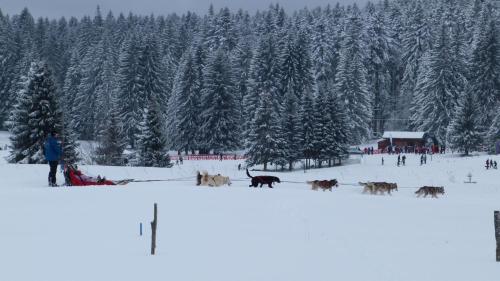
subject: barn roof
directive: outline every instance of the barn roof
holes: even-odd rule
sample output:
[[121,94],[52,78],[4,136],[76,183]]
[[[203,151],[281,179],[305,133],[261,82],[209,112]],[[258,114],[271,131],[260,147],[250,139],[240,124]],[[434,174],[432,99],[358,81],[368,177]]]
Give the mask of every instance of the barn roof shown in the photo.
[[394,139],[423,139],[425,134],[425,132],[419,132],[401,131],[387,131],[383,134],[382,138],[387,139],[393,138]]

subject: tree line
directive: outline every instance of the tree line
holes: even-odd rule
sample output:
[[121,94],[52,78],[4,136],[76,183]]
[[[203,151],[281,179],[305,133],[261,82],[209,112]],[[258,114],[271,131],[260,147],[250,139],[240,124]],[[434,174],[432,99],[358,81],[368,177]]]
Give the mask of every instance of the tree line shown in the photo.
[[[52,19],[40,18],[35,21],[27,8],[17,15],[4,15],[0,10],[0,126],[13,132],[13,161],[40,162],[28,148],[32,144],[33,130],[27,123],[41,124],[29,110],[42,110],[33,105],[41,75],[53,82],[43,82],[50,101],[51,122],[63,132],[69,156],[78,139],[99,141],[96,158],[102,164],[122,164],[125,147],[137,152],[136,164],[155,166],[166,165],[165,151],[169,149],[187,152],[220,152],[246,149],[249,165],[273,163],[291,168],[299,159],[312,159],[329,164],[346,154],[348,146],[380,135],[385,130],[422,130],[434,135],[441,143],[468,152],[484,145],[491,147],[500,137],[500,59],[498,41],[498,9],[493,0],[456,1],[450,0],[387,0],[360,7],[339,5],[300,10],[288,15],[279,4],[251,15],[243,10],[233,12],[226,8],[215,11],[212,6],[204,16],[189,12],[182,15],[151,16],[102,14],[99,7],[93,17]],[[40,126],[39,137],[47,133],[45,126]]]

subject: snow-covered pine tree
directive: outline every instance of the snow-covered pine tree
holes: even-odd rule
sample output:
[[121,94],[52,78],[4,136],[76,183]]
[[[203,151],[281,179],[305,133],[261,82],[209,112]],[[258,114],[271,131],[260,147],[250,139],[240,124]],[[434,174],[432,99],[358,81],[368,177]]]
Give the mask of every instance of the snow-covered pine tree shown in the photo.
[[3,15],[0,10],[0,129],[6,128],[5,123],[9,117],[15,101],[15,90],[17,86],[16,84],[19,78],[16,67],[19,56],[17,52],[18,46],[15,41],[13,28],[8,18]]
[[472,90],[477,96],[477,102],[479,103],[480,119],[481,124],[485,130],[487,130],[496,114],[497,107],[500,103],[500,48],[499,35],[496,20],[493,16],[492,8],[489,4],[485,4],[481,12],[483,18],[480,22],[486,23],[479,28],[479,33],[477,39],[477,43],[472,52],[469,72],[470,78],[470,83]]
[[348,118],[345,110],[344,105],[334,93],[328,90],[326,98],[327,116],[327,123],[325,127],[326,134],[325,138],[329,140],[325,149],[325,153],[327,157],[329,167],[333,164],[335,164],[335,159],[339,159],[339,163],[348,153],[348,148],[350,141],[348,123]]
[[218,152],[237,149],[240,145],[239,140],[240,133],[238,123],[238,115],[234,83],[232,74],[231,63],[228,58],[224,49],[221,47],[209,58],[204,71],[204,88],[201,94],[201,104],[203,105],[200,117],[201,118],[200,137],[203,141],[204,149]]
[[200,115],[201,111],[200,104],[201,96],[199,84],[201,82],[198,76],[197,67],[195,63],[193,50],[187,50],[181,59],[173,85],[173,91],[169,101],[167,113],[167,134],[170,141],[170,145],[177,150],[181,150],[194,153],[194,150],[198,148],[198,130],[201,123]]
[[282,159],[280,153],[281,145],[279,137],[278,139],[279,129],[277,122],[278,118],[276,111],[275,112],[272,100],[273,99],[271,94],[267,92],[263,92],[260,96],[258,109],[257,107],[254,118],[252,121],[249,136],[247,140],[246,146],[248,150],[246,154],[247,158],[246,162],[250,166],[261,164],[263,165],[264,170],[267,170],[268,164],[276,161]]
[[403,120],[398,120],[400,117],[398,109],[399,101],[401,94],[401,83],[404,71],[404,67],[402,64],[402,50],[403,20],[403,16],[400,5],[392,1],[385,0],[384,3],[384,9],[387,19],[385,22],[387,30],[393,45],[392,51],[389,55],[389,59],[387,67],[390,77],[390,87],[389,96],[387,102],[387,110],[389,113],[389,118],[384,124],[384,129],[404,128],[407,122],[400,122]]
[[301,123],[302,127],[300,138],[300,150],[305,160],[305,167],[307,170],[310,166],[309,160],[314,156],[314,127],[315,123],[314,114],[314,103],[312,93],[306,92],[302,97],[301,103],[301,107],[299,113]]
[[120,117],[123,123],[123,132],[128,144],[134,147],[137,135],[140,133],[139,125],[142,120],[142,105],[144,101],[144,97],[137,91],[140,89],[140,82],[138,77],[139,73],[139,64],[138,59],[140,39],[133,30],[130,35],[126,38],[121,47],[120,51],[117,74],[117,100]]
[[[96,151],[96,155],[95,160],[100,165],[109,165],[113,166],[118,165],[123,165],[124,161],[123,152],[126,145],[126,140],[123,135],[122,128],[121,120],[119,114],[116,101],[114,102],[109,113],[108,119],[106,123],[106,130],[101,131],[99,139],[100,143]],[[113,97],[113,101],[115,100]]]
[[317,89],[317,91],[325,91],[328,85],[334,80],[335,76],[338,57],[337,49],[334,47],[339,44],[335,39],[332,25],[328,22],[328,15],[322,13],[316,18],[314,20],[312,28],[311,41],[311,54],[313,70],[313,75]]
[[19,94],[19,98],[10,120],[11,128],[11,146],[12,150],[9,159],[13,163],[25,163],[32,164],[45,162],[45,157],[43,151],[43,143],[51,131],[55,130],[60,132],[62,128],[61,117],[61,113],[58,108],[56,100],[54,82],[51,72],[46,64],[42,62],[34,62],[31,66],[23,88]]
[[262,93],[264,92],[272,96],[270,102],[271,102],[275,113],[278,112],[281,98],[279,97],[280,79],[281,75],[280,70],[280,65],[278,52],[275,40],[271,34],[265,34],[261,35],[253,56],[250,68],[250,75],[248,83],[249,91],[244,99],[245,117],[246,122],[244,126],[245,132],[245,138],[249,137],[248,134],[250,132],[255,113],[259,105],[259,100]]
[[62,154],[63,152],[62,158],[66,164],[72,164],[76,163],[81,159],[78,153],[78,149],[79,145],[77,141],[77,134],[73,124],[70,120],[70,118],[65,118],[66,114],[63,112],[62,117],[63,115],[62,127],[62,131],[60,136],[62,144]]
[[252,57],[252,49],[251,42],[248,41],[248,38],[244,38],[239,42],[238,41],[237,47],[233,51],[231,55],[232,68],[234,72],[234,81],[236,89],[235,92],[235,99],[237,104],[237,108],[239,117],[238,123],[240,126],[245,123],[244,112],[244,106],[243,102],[248,93],[248,83],[250,68],[250,64]]
[[154,99],[149,101],[147,108],[145,109],[143,122],[141,124],[141,133],[138,142],[138,162],[140,166],[153,167],[166,167],[170,165],[170,160],[165,146],[166,142],[164,137],[163,128],[162,114],[160,111],[158,103]]
[[327,128],[328,120],[328,109],[327,105],[326,95],[325,91],[318,91],[314,97],[313,108],[313,115],[314,121],[312,142],[313,152],[312,158],[316,160],[317,165],[318,169],[322,167],[322,162],[329,158],[328,157],[326,150],[330,142],[334,142],[336,140],[328,138],[328,126]]
[[394,45],[389,35],[385,15],[380,7],[377,7],[373,4],[369,3],[366,10],[368,14],[366,35],[367,43],[367,58],[365,63],[367,71],[367,81],[369,92],[373,94],[372,105],[373,111],[371,125],[372,131],[380,137],[384,131],[384,127],[386,120],[389,116],[389,110],[387,110],[391,103],[390,94],[391,87],[390,64],[390,60],[391,56],[394,52]]
[[95,140],[98,134],[98,125],[101,125],[98,121],[98,114],[100,113],[97,109],[99,105],[99,90],[106,81],[103,81],[102,73],[104,72],[104,66],[106,59],[103,39],[100,42],[91,47],[85,56],[82,62],[82,77],[78,89],[78,93],[75,99],[74,110],[74,121],[79,134],[79,138],[86,140]]
[[353,143],[359,143],[370,136],[370,128],[369,123],[372,112],[371,103],[372,98],[367,88],[366,79],[366,69],[364,66],[365,56],[363,36],[363,24],[359,9],[354,5],[346,23],[345,36],[342,47],[340,60],[336,80],[335,91],[345,103],[346,108],[349,118],[350,116],[349,125]]
[[483,136],[479,117],[480,111],[475,97],[475,93],[472,87],[468,87],[465,92],[460,98],[456,109],[456,113],[448,128],[448,139],[450,147],[454,149],[457,149],[467,155],[472,151],[478,150],[483,142]]
[[500,110],[499,112],[500,106],[496,111],[496,116],[493,120],[493,121],[487,133],[486,138],[486,143],[491,152],[494,152],[496,143],[500,141]]
[[275,162],[287,164],[290,171],[291,171],[295,162],[297,162],[302,157],[301,148],[301,135],[302,125],[300,121],[298,100],[296,95],[293,90],[293,86],[289,85],[285,94],[284,100],[281,106],[279,130],[279,137],[283,140],[283,144],[280,147],[280,152],[282,159]]
[[65,123],[74,122],[75,98],[77,97],[78,93],[79,86],[81,82],[81,72],[78,52],[77,52],[75,48],[72,52],[70,61],[69,66],[66,73],[64,83],[63,90],[58,101],[60,105],[61,109],[64,114],[65,118]]
[[[401,95],[397,106],[398,112],[398,117],[402,119],[409,119],[410,115],[410,105],[414,101],[417,79],[417,77],[420,71],[422,56],[429,50],[431,45],[430,30],[422,5],[422,1],[418,0],[411,3],[409,9],[405,12],[406,20],[406,27],[403,34],[402,45],[402,64],[404,68],[403,78],[401,88]],[[402,124],[407,126],[410,124]]]
[[447,26],[442,21],[441,26],[440,33],[437,37],[437,41],[433,50],[429,51],[428,56],[424,56],[417,80],[417,85],[415,91],[415,99],[412,105],[412,125],[418,130],[429,133],[436,137],[440,143],[446,143],[446,132],[449,124],[453,117],[457,104],[458,98],[463,91],[465,83],[465,77],[463,77],[459,68],[462,64],[457,62],[455,58],[450,52],[451,47],[450,37]]
[[154,35],[147,35],[139,57],[139,69],[140,83],[141,83],[139,91],[143,99],[150,100],[155,100],[158,104],[160,112],[161,113],[165,111],[168,101],[168,94],[165,90],[165,87],[163,77],[164,70],[161,61],[160,51],[157,39]]

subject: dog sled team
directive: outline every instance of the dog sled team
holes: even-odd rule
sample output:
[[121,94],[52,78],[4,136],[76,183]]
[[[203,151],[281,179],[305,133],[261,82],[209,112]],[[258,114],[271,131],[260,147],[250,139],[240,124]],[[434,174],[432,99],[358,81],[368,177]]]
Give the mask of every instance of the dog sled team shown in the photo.
[[[374,195],[385,195],[386,193],[391,196],[393,191],[398,191],[398,187],[396,183],[380,182],[358,182],[363,188],[362,193],[368,193]],[[207,171],[198,172],[197,173],[197,186],[219,187],[225,185],[230,186],[232,183],[229,177],[218,174],[216,175],[209,175]],[[277,183],[281,183],[281,181],[278,177],[265,175],[253,176],[249,173],[248,169],[246,169],[246,174],[251,180],[249,187],[262,187],[266,184],[269,188],[273,188],[273,184]],[[321,189],[323,191],[332,191],[334,187],[339,187],[339,182],[335,179],[328,180],[320,180],[306,181],[307,184],[311,186],[311,190],[317,191]],[[423,186],[414,193],[419,197],[423,196],[425,199],[429,194],[433,198],[438,198],[438,194],[445,195],[444,187],[427,186]]]

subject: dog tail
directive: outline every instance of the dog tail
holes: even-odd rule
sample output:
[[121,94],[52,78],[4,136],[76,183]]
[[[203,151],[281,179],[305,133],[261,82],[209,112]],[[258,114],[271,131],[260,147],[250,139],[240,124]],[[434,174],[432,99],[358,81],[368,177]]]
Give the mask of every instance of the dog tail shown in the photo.
[[306,181],[307,184],[313,184],[315,182],[311,181]]
[[248,169],[246,169],[246,173],[248,177],[253,178],[249,173]]

